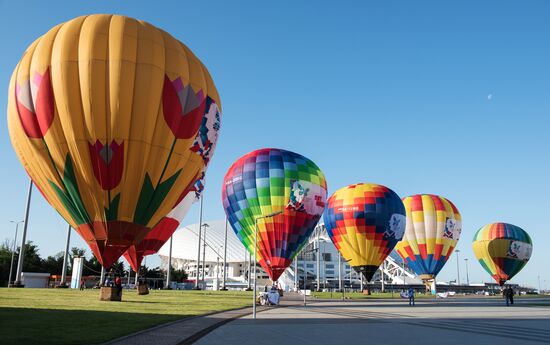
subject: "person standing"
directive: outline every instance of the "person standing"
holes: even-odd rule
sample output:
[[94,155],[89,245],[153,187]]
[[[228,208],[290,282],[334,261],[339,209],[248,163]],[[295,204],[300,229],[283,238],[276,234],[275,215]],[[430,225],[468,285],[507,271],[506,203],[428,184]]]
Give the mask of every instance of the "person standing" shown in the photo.
[[503,290],[503,293],[506,300],[506,304],[508,307],[511,303],[512,306],[514,304],[514,300],[513,298],[514,294],[514,290],[509,286]]
[[120,296],[122,292],[122,281],[120,277],[120,276],[117,275],[114,281],[114,284],[117,290],[117,294]]
[[409,306],[414,306],[415,304],[415,292],[413,288],[411,287],[410,286],[408,290]]

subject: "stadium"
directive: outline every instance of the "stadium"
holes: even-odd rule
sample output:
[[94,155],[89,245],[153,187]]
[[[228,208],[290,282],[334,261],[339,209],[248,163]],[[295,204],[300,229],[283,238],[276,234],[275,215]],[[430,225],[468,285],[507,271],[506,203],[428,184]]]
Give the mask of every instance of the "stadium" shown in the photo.
[[[197,263],[200,259],[199,286],[204,289],[218,290],[223,288],[232,289],[241,289],[250,287],[249,273],[253,259],[229,225],[222,219],[212,221],[204,221],[202,225],[200,249],[199,254],[199,223],[179,228],[174,234],[172,241],[172,267],[177,270],[182,269],[188,273],[188,283],[173,283],[173,288],[193,288],[197,280]],[[316,227],[305,246],[292,264],[278,280],[279,285],[287,291],[303,288],[305,280],[307,289],[325,290],[359,289],[362,283],[362,276],[353,270],[341,257],[329,237],[323,223],[319,223]],[[387,285],[391,286],[409,284],[423,286],[422,281],[413,274],[394,251],[385,261],[371,282],[371,286],[382,289]],[[162,269],[167,269],[171,242],[167,242],[159,251]],[[258,286],[263,286],[271,283],[266,272],[258,264],[257,269]],[[203,264],[205,268],[204,278],[202,270]],[[227,233],[227,247],[225,245]]]

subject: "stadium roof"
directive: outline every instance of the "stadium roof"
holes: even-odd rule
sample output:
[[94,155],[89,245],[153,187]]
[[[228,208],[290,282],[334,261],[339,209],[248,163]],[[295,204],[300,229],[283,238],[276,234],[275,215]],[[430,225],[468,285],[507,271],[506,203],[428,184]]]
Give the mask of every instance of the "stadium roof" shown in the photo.
[[[194,224],[179,228],[173,235],[173,239],[172,258],[181,259],[193,261],[197,261],[198,239],[198,235],[199,223]],[[218,258],[222,261],[224,253],[224,237],[226,226],[225,220],[218,220],[214,221],[206,221],[202,224],[209,224],[206,228],[206,243],[207,243],[205,260],[208,262],[216,262]],[[243,262],[248,253],[229,224],[227,225],[227,262]],[[158,254],[167,257],[169,254],[169,241],[159,250]],[[203,251],[202,237],[201,239],[201,261],[203,256],[202,249]],[[201,237],[204,235],[204,226]]]

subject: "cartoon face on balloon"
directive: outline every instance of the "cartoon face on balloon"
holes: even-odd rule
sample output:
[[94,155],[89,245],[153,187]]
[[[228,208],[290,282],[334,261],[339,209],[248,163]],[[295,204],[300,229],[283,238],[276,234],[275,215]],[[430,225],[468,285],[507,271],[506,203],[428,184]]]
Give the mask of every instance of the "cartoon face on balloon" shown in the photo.
[[444,236],[445,238],[454,239],[458,240],[460,238],[461,230],[460,225],[459,227],[455,219],[453,219],[447,218],[445,225]]
[[506,256],[510,258],[515,258],[524,261],[528,261],[531,256],[532,250],[532,246],[531,244],[519,241],[511,241]]
[[384,236],[385,239],[393,239],[398,241],[401,240],[404,234],[406,223],[406,216],[399,214],[392,214],[385,231]]

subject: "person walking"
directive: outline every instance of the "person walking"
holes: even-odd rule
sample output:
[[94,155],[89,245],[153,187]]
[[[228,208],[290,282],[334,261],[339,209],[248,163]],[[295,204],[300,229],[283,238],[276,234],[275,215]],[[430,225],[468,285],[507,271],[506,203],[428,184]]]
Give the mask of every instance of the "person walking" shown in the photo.
[[414,306],[415,304],[415,292],[413,288],[411,287],[410,286],[408,290],[409,306]]

